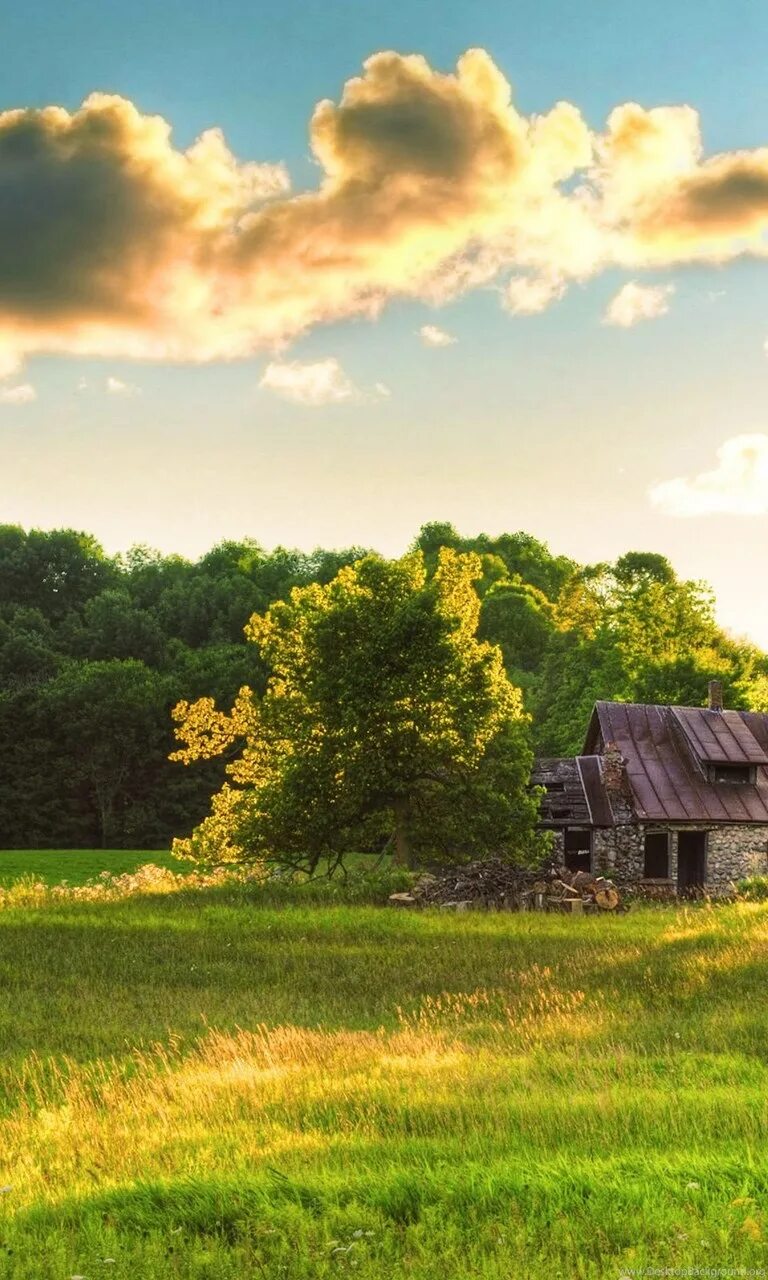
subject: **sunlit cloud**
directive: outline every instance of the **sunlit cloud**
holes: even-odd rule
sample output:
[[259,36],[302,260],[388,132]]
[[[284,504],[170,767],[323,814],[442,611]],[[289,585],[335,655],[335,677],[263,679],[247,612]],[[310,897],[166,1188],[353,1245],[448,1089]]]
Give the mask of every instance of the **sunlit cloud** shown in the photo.
[[667,514],[684,517],[724,514],[744,516],[758,516],[768,513],[768,435],[760,433],[738,435],[724,442],[717,451],[715,467],[692,477],[680,477],[657,484],[648,491],[651,502]]
[[282,398],[301,405],[316,406],[341,403],[358,398],[360,394],[335,357],[319,361],[304,363],[298,361],[286,362],[272,362],[268,364],[259,384],[263,388],[271,391]]
[[140,388],[133,384],[128,383],[116,377],[110,375],[106,378],[105,387],[108,394],[128,397],[140,394]]
[[0,387],[0,404],[11,405],[21,405],[29,403],[35,400],[37,395],[35,388],[30,383],[25,383],[12,386]]
[[19,354],[13,348],[0,345],[0,381],[17,375],[20,371],[23,365],[23,361]]
[[631,327],[644,320],[655,319],[668,313],[669,301],[675,287],[669,284],[656,286],[639,284],[635,280],[625,284],[610,301],[604,316],[604,323],[621,327]]
[[[344,85],[337,101],[321,101],[310,119],[310,147],[319,172],[315,189],[293,193],[282,164],[244,162],[233,155],[219,129],[209,129],[184,151],[174,146],[169,123],[116,96],[93,94],[75,113],[56,106],[0,112],[0,376],[15,376],[22,358],[40,352],[121,358],[200,360],[241,358],[260,350],[283,353],[287,343],[314,326],[355,316],[375,318],[394,297],[439,302],[470,289],[498,285],[510,312],[529,315],[556,302],[568,284],[620,266],[635,274],[691,262],[725,263],[741,256],[768,257],[768,147],[704,156],[699,115],[690,105],[643,108],[633,102],[615,107],[602,130],[590,127],[575,104],[560,101],[546,113],[526,117],[514,106],[509,82],[485,51],[476,48],[463,55],[452,73],[438,72],[422,56],[377,53]],[[636,295],[632,321],[661,313],[660,287],[633,283],[648,303],[644,311]]]
[[563,279],[549,274],[513,276],[507,283],[503,292],[503,307],[511,313],[518,315],[530,315],[542,312],[565,294],[566,286]]
[[441,348],[453,345],[457,342],[457,338],[436,325],[430,324],[424,324],[418,331],[420,337],[425,346],[436,348]]

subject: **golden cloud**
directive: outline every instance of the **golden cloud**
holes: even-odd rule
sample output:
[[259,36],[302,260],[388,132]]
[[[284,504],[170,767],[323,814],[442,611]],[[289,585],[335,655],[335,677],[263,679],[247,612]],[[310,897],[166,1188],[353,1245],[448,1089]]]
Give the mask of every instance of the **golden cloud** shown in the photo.
[[750,516],[765,515],[768,510],[768,435],[760,432],[736,436],[727,440],[717,449],[715,467],[692,477],[679,477],[653,485],[648,492],[651,502],[667,514],[684,517],[724,514]]
[[238,162],[217,129],[209,130],[185,151],[174,148],[169,124],[117,96],[93,95],[73,114],[58,107],[0,113],[0,372],[15,369],[21,356],[39,351],[196,360],[238,357],[281,346],[313,325],[354,315],[375,315],[395,295],[437,301],[514,271],[505,302],[511,311],[537,310],[561,295],[567,282],[616,264],[638,269],[702,258],[720,261],[746,251],[762,255],[768,218],[768,149],[703,158],[698,116],[692,108],[621,106],[611,114],[604,134],[593,134],[574,105],[559,102],[545,115],[526,118],[513,107],[509,84],[484,50],[469,50],[451,74],[437,73],[421,56],[378,53],[345,85],[339,102],[321,101],[310,120],[310,143],[322,175],[316,190],[291,194],[283,165]]

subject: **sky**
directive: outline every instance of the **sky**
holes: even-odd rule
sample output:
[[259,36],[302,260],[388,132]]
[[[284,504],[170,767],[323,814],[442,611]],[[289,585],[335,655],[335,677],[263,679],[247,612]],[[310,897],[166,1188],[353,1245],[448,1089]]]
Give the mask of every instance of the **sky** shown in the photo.
[[427,520],[450,520],[465,534],[525,529],[582,562],[609,560],[632,548],[663,552],[683,575],[711,582],[723,624],[768,646],[768,594],[761,588],[768,510],[768,82],[764,74],[768,11],[761,3],[595,3],[335,0],[319,4],[135,0],[131,6],[40,0],[30,11],[7,5],[0,19],[4,61],[0,114],[0,522],[91,530],[111,552],[138,542],[195,557],[221,538],[256,537],[264,546],[369,546],[398,555]]

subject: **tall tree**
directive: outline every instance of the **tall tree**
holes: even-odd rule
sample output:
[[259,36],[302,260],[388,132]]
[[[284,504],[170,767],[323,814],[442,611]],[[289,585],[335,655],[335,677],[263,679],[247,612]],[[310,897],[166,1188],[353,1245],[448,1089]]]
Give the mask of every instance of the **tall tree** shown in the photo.
[[211,816],[180,850],[192,856],[273,858],[314,869],[323,858],[333,859],[377,835],[391,832],[397,861],[408,864],[429,853],[457,857],[487,849],[519,855],[528,851],[536,817],[536,802],[527,789],[531,760],[527,719],[522,710],[520,694],[504,674],[500,650],[477,639],[480,603],[473,585],[483,571],[479,557],[443,549],[434,575],[429,579],[421,552],[391,562],[371,555],[342,570],[330,584],[294,589],[290,598],[251,620],[248,633],[272,672],[262,701],[243,688],[230,714],[220,713],[209,698],[176,708],[177,737],[184,744],[175,757],[185,763],[238,750],[228,767],[231,780],[214,800]]

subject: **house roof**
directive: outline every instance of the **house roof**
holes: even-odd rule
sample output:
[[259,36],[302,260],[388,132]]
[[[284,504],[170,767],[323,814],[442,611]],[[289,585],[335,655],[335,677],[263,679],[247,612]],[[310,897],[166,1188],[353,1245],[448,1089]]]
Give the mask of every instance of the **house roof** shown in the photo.
[[[716,711],[699,708],[608,702],[597,702],[591,719],[582,758],[596,759],[606,743],[615,743],[624,759],[631,808],[638,821],[768,823],[768,715],[736,711]],[[707,769],[710,764],[747,765],[755,770],[755,782],[712,782]],[[598,783],[593,778],[593,788],[602,795],[615,823],[617,806],[606,791],[601,775]]]

